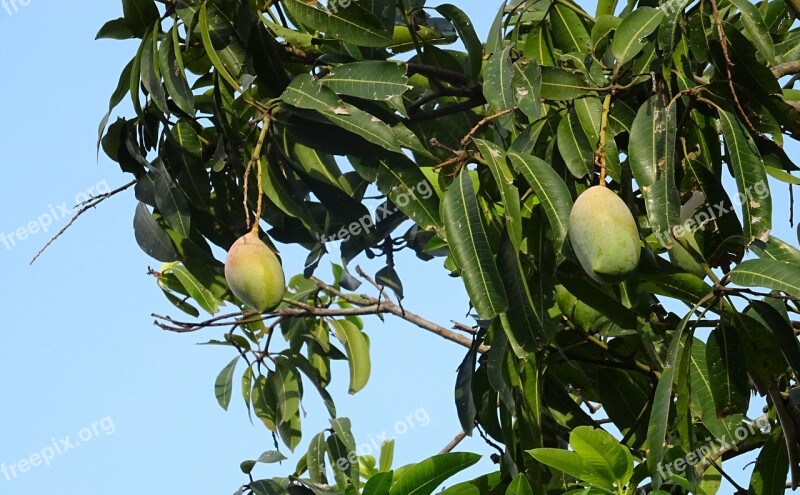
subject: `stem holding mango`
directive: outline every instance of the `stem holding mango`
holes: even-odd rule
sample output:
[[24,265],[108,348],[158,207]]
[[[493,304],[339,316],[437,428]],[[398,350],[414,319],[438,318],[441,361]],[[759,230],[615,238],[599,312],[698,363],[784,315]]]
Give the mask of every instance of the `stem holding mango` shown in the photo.
[[602,109],[599,141],[598,148],[595,154],[595,163],[600,169],[600,174],[599,185],[606,188],[606,135],[608,124],[608,118],[610,111],[612,93],[608,93],[605,97]]
[[[262,164],[260,158],[262,150],[270,124],[270,116],[266,115],[263,119],[263,124],[257,142],[250,159],[244,171],[244,208],[247,228],[252,231],[257,232],[262,210],[262,198],[263,194],[262,181]],[[257,163],[257,182],[258,194],[255,223],[251,224],[248,201],[249,175],[254,163]]]

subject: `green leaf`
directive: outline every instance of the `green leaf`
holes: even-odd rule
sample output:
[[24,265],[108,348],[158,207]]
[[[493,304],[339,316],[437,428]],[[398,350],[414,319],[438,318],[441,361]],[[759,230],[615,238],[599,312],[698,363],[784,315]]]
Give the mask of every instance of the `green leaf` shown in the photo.
[[677,128],[676,105],[672,104],[665,108],[662,103],[660,95],[653,95],[639,110],[633,122],[628,150],[633,175],[643,194],[647,208],[648,218],[653,231],[667,237],[672,227],[680,223],[680,200],[675,182],[675,143]]
[[200,313],[198,309],[180,297],[178,297],[167,289],[162,288],[162,291],[169,302],[173,304],[177,308],[187,314],[195,318],[199,317]]
[[572,199],[566,184],[556,171],[540,158],[530,155],[522,155],[510,152],[509,157],[514,168],[523,175],[533,189],[543,206],[552,230],[554,247],[556,252],[560,252],[566,239],[568,219],[573,205]]
[[191,215],[187,201],[181,189],[177,186],[169,175],[163,164],[157,161],[158,169],[152,175],[155,185],[155,201],[159,212],[164,218],[170,227],[174,231],[184,238],[188,238],[191,232]]
[[586,136],[577,117],[572,110],[560,122],[557,131],[557,143],[558,149],[572,175],[578,178],[582,178],[591,173],[594,165],[594,150]]
[[506,490],[505,495],[533,495],[533,492],[530,483],[524,474],[520,473],[511,482]]
[[381,472],[376,474],[371,477],[364,486],[362,493],[362,495],[389,495],[392,484],[394,472],[389,470],[388,472]]
[[247,410],[249,419],[252,425],[252,415],[251,404],[253,380],[253,374],[252,367],[248,366],[242,376],[241,381],[241,388],[242,396],[244,400]]
[[450,4],[443,4],[435,7],[436,11],[440,13],[453,24],[463,44],[467,51],[468,58],[467,59],[466,74],[471,78],[476,79],[480,73],[482,68],[483,48],[482,44],[476,33],[472,22],[468,16],[459,8]]
[[169,34],[161,43],[158,50],[159,64],[167,91],[169,95],[173,100],[178,108],[189,115],[194,115],[194,104],[193,95],[184,72],[183,62],[178,37],[178,26],[176,23]]
[[241,86],[226,68],[219,54],[213,45],[209,29],[209,24],[207,8],[207,4],[203,3],[200,10],[198,26],[205,51],[219,75],[235,90],[241,90]]
[[455,389],[455,402],[457,414],[462,429],[467,435],[471,436],[474,428],[477,412],[472,391],[477,354],[477,350],[474,345],[469,350],[457,370]]
[[[523,359],[533,352],[542,347],[546,339],[544,315],[546,310],[543,305],[536,302],[544,302],[539,299],[534,302],[519,257],[519,252],[511,243],[508,237],[504,235],[498,256],[498,265],[502,272],[506,274],[503,280],[509,303],[509,309],[500,315],[502,326],[516,356]],[[535,283],[538,279],[532,278],[531,283]]]
[[[669,420],[670,407],[673,401],[672,394],[675,370],[682,354],[686,352],[683,334],[694,312],[692,309],[682,320],[672,335],[672,339],[661,375],[654,394],[647,436],[647,442],[650,448],[647,455],[647,466],[651,473],[657,473],[657,468],[664,458],[665,448],[665,442]],[[656,476],[654,480],[654,487],[660,486],[660,477]]]
[[227,365],[221,371],[215,381],[215,395],[220,406],[227,411],[231,400],[233,387],[233,377],[236,366],[241,356],[237,356]]
[[327,483],[325,464],[324,457],[327,451],[327,445],[325,437],[326,432],[320,432],[311,439],[307,454],[307,465],[310,479],[315,482],[320,483]]
[[219,311],[220,302],[207,288],[203,286],[197,278],[193,275],[183,266],[178,265],[174,267],[170,268],[169,272],[174,274],[185,288],[188,293],[204,310],[213,315]]
[[275,391],[271,384],[264,375],[260,375],[256,379],[251,393],[252,399],[253,410],[258,418],[261,419],[265,426],[271,431],[276,432],[276,417],[275,406],[276,400],[275,395]]
[[282,4],[293,18],[302,24],[320,32],[324,32],[327,37],[338,39],[355,45],[367,47],[384,47],[392,43],[392,35],[377,17],[354,2],[344,8],[332,8],[324,10],[300,0],[284,0]]
[[722,418],[735,413],[747,414],[750,396],[750,388],[745,363],[742,359],[743,349],[736,328],[731,326],[719,326],[712,331],[706,344],[706,357],[709,379],[713,385],[711,389],[715,404],[717,417]]
[[783,495],[786,491],[785,485],[789,469],[789,458],[782,428],[776,427],[771,433],[769,438],[759,453],[750,481],[749,492],[754,495]]
[[517,104],[520,109],[528,118],[532,122],[542,117],[541,87],[542,81],[541,69],[535,61],[529,61],[527,62],[518,62],[514,64],[514,74],[512,78],[512,85]]
[[674,40],[676,31],[680,20],[684,19],[684,10],[693,0],[668,0],[661,5],[661,9],[665,14],[658,31],[658,47],[665,52],[665,58],[673,53],[675,46]]
[[[640,445],[646,435],[646,424],[636,423],[648,403],[650,391],[649,382],[641,374],[614,369],[598,370],[598,381],[604,384],[599,390],[601,402],[609,417],[624,435],[629,435],[631,439],[629,444],[633,446]],[[630,432],[630,428],[636,428],[634,432]]]
[[300,411],[299,411],[287,421],[280,423],[277,427],[278,432],[285,445],[293,452],[300,442],[302,438],[302,431],[301,424],[302,420]]
[[775,47],[769,30],[759,9],[748,0],[731,0],[731,3],[735,5],[741,12],[741,22],[744,28],[744,32],[756,48],[759,53],[771,64],[775,64]]
[[[380,446],[379,471],[384,472],[391,472],[391,467],[393,463],[395,444],[394,438],[389,440],[383,440]],[[387,489],[388,492],[388,486]]]
[[647,42],[641,42],[646,38],[659,26],[664,15],[662,11],[658,9],[650,7],[638,7],[629,15],[624,18],[617,29],[612,44],[612,51],[617,60],[617,68],[631,60],[642,51]]
[[472,453],[446,453],[431,457],[416,464],[403,473],[397,480],[390,490],[390,495],[430,495],[442,483],[457,473],[478,462],[482,456]]
[[371,365],[369,349],[369,343],[365,335],[351,322],[347,320],[330,320],[337,337],[345,347],[350,371],[350,377],[349,394],[355,394],[366,386],[371,372]]
[[382,157],[378,159],[377,186],[381,193],[387,196],[397,208],[419,225],[422,230],[442,230],[442,224],[439,212],[440,206],[440,199],[433,186],[425,176],[420,167],[408,158],[396,155],[387,158]]
[[268,464],[272,464],[287,460],[287,457],[281,453],[277,451],[266,451],[260,455],[256,462],[261,463]]
[[[699,411],[704,425],[716,438],[733,440],[735,438],[731,420],[725,420],[718,417],[717,409],[714,397],[714,388],[719,385],[710,379],[709,366],[707,359],[706,345],[700,340],[695,338],[691,346],[690,365],[690,375],[691,401]],[[718,391],[717,395],[722,395],[722,391]]]
[[288,358],[282,356],[275,359],[275,370],[271,372],[274,376],[272,382],[275,388],[278,410],[277,408],[279,423],[289,422],[299,411],[302,391],[299,374]]
[[746,260],[735,267],[729,274],[732,282],[743,287],[762,287],[785,292],[796,298],[800,298],[800,266],[778,261],[762,259],[758,260]]
[[589,34],[581,19],[576,12],[560,3],[555,3],[550,11],[550,20],[552,24],[552,31],[556,46],[561,49],[563,53],[588,53],[589,49]]
[[541,97],[546,100],[565,100],[577,98],[584,95],[592,89],[592,86],[587,83],[581,75],[559,68],[542,66],[541,69],[542,82],[541,87]]
[[284,102],[296,107],[321,112],[325,118],[334,124],[390,151],[400,153],[402,150],[392,130],[387,124],[368,113],[344,102],[331,90],[309,74],[304,74],[294,79],[281,97]]
[[132,34],[138,38],[142,38],[147,30],[159,19],[160,15],[154,0],[122,0],[123,13],[125,21]]
[[[346,453],[345,457],[348,462],[344,472],[348,476],[357,492],[360,480],[359,469],[359,461],[351,462],[353,456],[356,452],[356,442],[351,430],[351,421],[347,418],[339,418],[329,420],[335,434],[336,445],[338,446],[337,455],[340,460],[342,457],[342,453]],[[331,438],[329,438],[328,443],[330,451],[335,451],[330,448],[331,444]],[[337,468],[342,469],[337,461]]]
[[[768,328],[773,334],[780,350],[797,375],[800,375],[800,345],[790,321],[786,318],[774,307],[766,302],[758,301],[751,301],[750,305],[755,313],[750,315],[758,318],[766,328]],[[782,300],[779,304],[783,305]]]
[[447,189],[442,206],[442,212],[448,244],[461,273],[468,294],[473,305],[481,319],[490,319],[506,309],[507,303],[500,275],[491,249],[468,170],[462,170],[459,176]]
[[160,72],[157,48],[157,36],[153,30],[148,30],[142,42],[143,47],[141,54],[141,82],[145,89],[149,94],[152,101],[161,112],[167,113],[169,110],[166,101],[166,94],[163,87]]
[[144,203],[139,202],[136,208],[133,225],[136,242],[145,253],[157,260],[163,262],[171,262],[178,260],[178,255],[167,232],[161,227],[148,210]]
[[522,241],[522,223],[519,192],[514,185],[515,176],[507,164],[505,151],[500,147],[492,142],[480,139],[474,139],[477,148],[481,155],[488,165],[498,187],[503,201],[505,219],[510,238],[515,249],[519,249]]
[[[729,162],[733,170],[741,200],[743,215],[743,224],[747,245],[755,238],[766,242],[772,226],[772,202],[769,193],[767,175],[761,155],[754,141],[744,125],[735,113],[718,108],[724,141]],[[754,197],[753,190],[757,190],[764,187],[768,193]]]
[[402,95],[410,88],[406,74],[406,65],[399,62],[364,61],[356,63],[344,64],[335,67],[320,81],[336,93],[361,98],[372,101],[385,101]]
[[358,475],[358,463],[351,463],[350,460],[354,458],[342,442],[337,435],[330,435],[327,440],[328,448],[328,454],[336,483],[340,490],[344,491],[348,479],[352,479],[353,474]]
[[576,452],[553,448],[539,448],[526,451],[530,454],[538,461],[557,470],[575,478],[586,481],[602,489],[611,490],[613,486],[613,481],[600,477],[587,470],[586,464],[582,457]]
[[512,91],[513,66],[510,56],[511,47],[509,46],[491,56],[487,63],[483,88],[483,93],[493,112],[497,113],[513,107],[515,103],[514,93]]
[[541,22],[531,28],[526,38],[525,44],[523,48],[523,52],[526,57],[536,62],[541,66],[553,66],[557,65],[554,56],[554,51],[551,40],[550,31],[545,22]]
[[95,40],[104,39],[111,39],[122,40],[134,38],[134,34],[125,18],[119,18],[108,21],[103,25],[95,36]]
[[605,431],[587,426],[581,426],[574,429],[570,435],[570,444],[573,449],[583,460],[586,470],[621,487],[625,486],[633,474],[633,458],[628,449],[620,444],[615,438]]

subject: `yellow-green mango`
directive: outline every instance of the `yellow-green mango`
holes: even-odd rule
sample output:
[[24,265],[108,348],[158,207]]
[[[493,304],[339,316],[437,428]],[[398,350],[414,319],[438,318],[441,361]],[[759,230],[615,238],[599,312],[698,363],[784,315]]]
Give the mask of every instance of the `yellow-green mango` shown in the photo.
[[237,240],[231,247],[226,258],[225,269],[225,278],[231,290],[236,297],[248,306],[260,312],[271,311],[279,305],[283,297],[285,288],[285,279],[282,267],[276,255],[265,243],[261,241],[256,232],[249,232]]
[[595,186],[588,189],[578,197],[571,211],[568,223],[568,233],[572,247],[581,265],[590,277],[601,283],[611,284],[623,281],[636,269],[640,256],[640,243],[637,225],[628,207],[615,193],[606,187]]

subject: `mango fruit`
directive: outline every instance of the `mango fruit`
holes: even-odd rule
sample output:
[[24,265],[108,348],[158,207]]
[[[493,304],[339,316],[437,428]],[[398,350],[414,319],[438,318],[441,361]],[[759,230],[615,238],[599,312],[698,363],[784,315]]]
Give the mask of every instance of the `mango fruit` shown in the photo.
[[637,267],[640,256],[640,241],[636,222],[626,204],[610,189],[600,186],[595,186],[588,189],[577,198],[571,211],[568,223],[568,233],[572,247],[581,265],[590,277],[600,283],[609,284],[619,283],[628,277]]
[[283,297],[285,288],[285,276],[280,262],[275,254],[258,236],[257,232],[251,231],[238,239],[231,247],[226,258],[225,269],[225,278],[233,294],[246,305],[260,312],[271,311],[279,305]]

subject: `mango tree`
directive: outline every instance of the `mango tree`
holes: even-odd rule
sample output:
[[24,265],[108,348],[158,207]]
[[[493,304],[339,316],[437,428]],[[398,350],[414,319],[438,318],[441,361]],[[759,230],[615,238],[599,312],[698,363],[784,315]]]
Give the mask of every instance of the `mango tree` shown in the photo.
[[[255,465],[285,459],[277,450],[242,464],[244,493],[425,495],[480,457],[474,453],[446,452],[405,467],[392,466],[392,444],[385,444],[379,458],[358,455],[348,419],[339,417],[327,387],[332,380],[348,380],[351,394],[363,389],[381,356],[370,356],[368,334],[377,317],[402,319],[465,348],[453,394],[463,435],[481,434],[497,448],[495,473],[447,488],[447,493],[716,493],[728,459],[759,449],[748,492],[773,495],[800,484],[797,315],[800,311],[800,249],[771,235],[774,217],[785,222],[792,206],[773,204],[770,186],[800,182],[784,141],[800,137],[800,91],[792,89],[800,71],[800,29],[793,27],[800,11],[797,0],[628,0],[600,0],[593,14],[571,0],[513,0],[500,3],[489,32],[478,34],[464,11],[454,4],[426,5],[425,0],[122,0],[122,16],[103,25],[97,38],[139,39],[138,49],[123,70],[100,128],[99,147],[132,178],[135,241],[163,266],[152,274],[159,289],[189,321],[163,316],[161,328],[181,332],[219,326],[218,344],[228,346],[233,360],[216,382],[217,399],[227,409],[236,382],[252,412],[292,452],[304,436],[312,441],[284,477],[257,480]],[[475,321],[457,333],[401,306],[403,274],[395,270],[394,255],[403,249],[463,281]],[[220,254],[249,231],[249,240],[308,252],[304,272],[291,277],[280,303],[230,286]],[[302,431],[300,406],[310,384],[326,403],[332,428],[319,433]],[[333,242],[341,246],[332,277],[316,273]],[[386,262],[375,275],[355,268],[364,257]],[[331,360],[348,360],[350,377],[331,377]],[[110,121],[115,107],[127,98],[133,113]],[[265,277],[283,276],[274,262]]]

